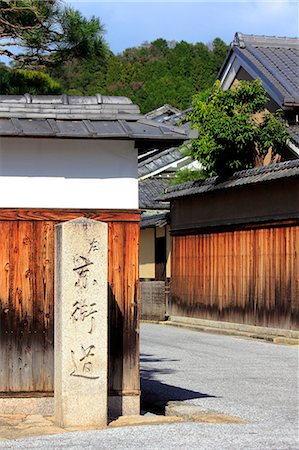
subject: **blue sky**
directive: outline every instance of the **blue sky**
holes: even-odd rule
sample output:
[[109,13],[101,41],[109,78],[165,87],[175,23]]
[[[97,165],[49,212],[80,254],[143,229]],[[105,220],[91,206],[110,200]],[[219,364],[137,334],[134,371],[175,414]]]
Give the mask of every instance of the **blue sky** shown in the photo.
[[82,12],[87,17],[94,15],[99,17],[106,28],[106,40],[114,53],[118,53],[129,47],[138,46],[145,41],[151,41],[161,37],[167,40],[184,40],[191,43],[200,42],[208,43],[216,37],[220,37],[227,43],[231,42],[236,31],[240,31],[247,34],[257,34],[298,37],[298,1],[288,0],[281,0],[277,1],[269,0],[251,2],[241,0],[228,2],[220,0],[216,2],[212,1],[160,1],[152,0],[151,2],[139,0],[130,2],[124,1],[74,0],[66,2]]

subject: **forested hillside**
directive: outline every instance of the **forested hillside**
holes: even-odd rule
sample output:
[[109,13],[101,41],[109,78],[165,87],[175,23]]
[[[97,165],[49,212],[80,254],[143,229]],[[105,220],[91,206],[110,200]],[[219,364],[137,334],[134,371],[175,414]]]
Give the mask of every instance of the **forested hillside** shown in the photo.
[[209,47],[201,42],[194,45],[183,41],[169,43],[163,39],[159,39],[151,43],[143,45],[137,48],[129,48],[119,55],[110,54],[105,63],[67,64],[52,72],[52,77],[59,82],[63,90],[73,94],[90,95],[99,92],[109,95],[126,95],[141,107],[142,112],[147,112],[166,103],[182,109],[190,106],[192,96],[197,92],[204,93],[212,87],[227,52],[227,45],[217,37]]
[[96,93],[127,96],[140,106],[142,112],[145,113],[166,103],[184,110],[190,105],[192,97],[196,92],[204,97],[213,84],[227,52],[227,45],[218,37],[210,44],[167,41],[161,38],[149,43],[145,43],[136,48],[129,48],[119,55],[113,55],[104,39],[104,27],[98,17],[85,18],[81,13],[59,0],[10,0],[0,0],[0,56],[10,59],[10,65],[6,66],[0,62],[0,94],[22,94],[26,93],[43,94],[66,93],[76,95],[92,95]]

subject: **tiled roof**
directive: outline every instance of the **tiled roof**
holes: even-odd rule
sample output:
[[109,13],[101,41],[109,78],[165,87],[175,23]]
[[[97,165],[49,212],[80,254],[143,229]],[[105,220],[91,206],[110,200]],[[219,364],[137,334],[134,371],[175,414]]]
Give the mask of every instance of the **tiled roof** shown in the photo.
[[166,104],[164,104],[164,105],[152,111],[149,112],[144,116],[148,119],[154,120],[158,122],[163,122],[176,115],[182,112],[178,109],[170,105]]
[[188,160],[188,157],[184,156],[180,150],[176,148],[170,148],[163,151],[149,156],[149,157],[138,163],[138,178],[142,179],[154,173],[158,173],[166,168],[183,160]]
[[264,81],[276,94],[276,98],[278,99],[280,106],[299,106],[299,38],[275,37],[250,35],[246,35],[241,33],[236,33],[234,40],[231,45],[230,51],[217,77],[221,78],[226,68],[226,65],[233,52],[250,67],[257,73],[258,77]]
[[139,209],[168,209],[169,207],[168,201],[163,203],[156,199],[163,194],[164,190],[167,186],[169,180],[165,178],[159,178],[156,177],[140,181],[139,182]]
[[283,178],[299,177],[299,160],[292,160],[268,166],[241,171],[234,173],[227,181],[220,181],[218,177],[213,177],[203,181],[189,182],[166,188],[164,195],[159,197],[160,199],[169,200],[196,194],[202,194],[213,191],[234,188],[240,186],[272,181]]
[[157,122],[161,122],[174,125],[181,125],[187,127],[190,125],[186,121],[186,117],[189,112],[192,111],[192,108],[185,109],[184,111],[180,111],[180,110],[167,104],[166,104],[150,112],[145,115],[146,118],[151,119]]
[[138,107],[125,97],[113,97],[97,95],[88,97],[80,96],[31,95],[27,94],[21,96],[7,95],[0,96],[0,136],[27,136],[97,138],[118,138],[133,139],[143,141],[149,140],[157,142],[163,141],[178,144],[189,138],[190,131],[183,128],[161,124],[146,119],[141,115]]
[[140,228],[142,229],[150,227],[162,227],[169,223],[170,219],[170,213],[167,211],[162,211],[158,213],[142,213],[141,217]]

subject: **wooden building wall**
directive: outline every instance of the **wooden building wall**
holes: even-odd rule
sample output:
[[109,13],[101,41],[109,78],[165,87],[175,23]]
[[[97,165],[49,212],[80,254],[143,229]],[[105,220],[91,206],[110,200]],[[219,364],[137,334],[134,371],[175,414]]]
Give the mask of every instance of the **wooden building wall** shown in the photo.
[[51,393],[53,389],[53,379],[54,263],[54,224],[83,216],[108,222],[109,228],[109,278],[108,282],[109,300],[109,395],[139,395],[139,317],[138,260],[139,232],[139,215],[138,211],[66,210],[0,209],[0,393],[34,393],[38,392]]
[[299,223],[287,221],[277,224],[227,227],[225,231],[212,231],[182,232],[173,236],[171,297],[169,307],[170,316],[183,316],[289,329],[299,329]]

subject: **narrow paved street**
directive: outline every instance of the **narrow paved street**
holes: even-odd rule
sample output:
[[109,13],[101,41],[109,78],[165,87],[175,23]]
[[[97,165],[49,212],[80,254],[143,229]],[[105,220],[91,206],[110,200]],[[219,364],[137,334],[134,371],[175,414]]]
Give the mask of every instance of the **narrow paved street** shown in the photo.
[[[180,400],[219,412],[238,417],[248,421],[247,425],[229,425],[216,426],[208,438],[206,434],[207,429],[214,428],[201,425],[198,431],[199,448],[226,448],[295,449],[299,448],[298,411],[298,347],[271,344],[266,342],[219,335],[209,334],[177,328],[156,325],[142,324],[141,361],[141,377],[144,398],[158,401],[158,396],[162,404],[170,400]],[[215,444],[219,438],[219,445]]]
[[154,402],[157,409],[163,409],[167,401],[182,401],[244,420],[247,423],[235,424],[228,424],[192,422],[115,428],[100,431],[89,431],[15,441],[0,441],[0,448],[9,449],[21,448],[26,449],[108,449],[112,450],[131,449],[211,449],[282,450],[299,449],[298,430],[298,347],[276,345],[264,342],[211,334],[152,324],[141,324],[141,367],[143,398],[147,406]]

